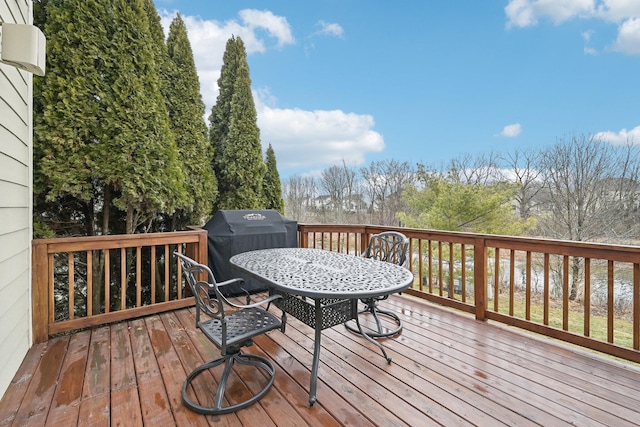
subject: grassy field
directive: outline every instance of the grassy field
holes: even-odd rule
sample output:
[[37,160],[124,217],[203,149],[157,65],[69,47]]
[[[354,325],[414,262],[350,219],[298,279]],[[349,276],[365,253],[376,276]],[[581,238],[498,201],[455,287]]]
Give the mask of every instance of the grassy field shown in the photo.
[[[614,344],[626,347],[633,347],[633,323],[628,319],[629,315],[614,315],[613,325],[614,335]],[[590,318],[590,329],[589,334],[591,338],[607,342],[608,320],[606,311],[598,307],[592,307]],[[585,335],[584,317],[584,308],[580,303],[570,302],[568,318],[568,330],[573,333]],[[563,321],[562,301],[549,300],[549,318],[548,325],[555,328],[562,329]],[[544,303],[532,298],[530,309],[530,320],[537,323],[544,324]],[[525,319],[526,302],[523,294],[518,294],[514,299],[514,317]],[[499,298],[499,313],[509,314],[509,301],[508,296],[502,294]],[[493,299],[488,301],[488,307],[493,308]]]
[[[613,343],[619,346],[633,348],[633,332],[632,313],[626,313],[614,313],[613,326]],[[605,307],[591,306],[589,337],[608,343],[608,314]],[[569,301],[568,331],[580,335],[585,335],[584,310],[582,303]],[[559,329],[563,328],[563,319],[562,300],[551,298],[549,302],[549,313],[548,326]],[[531,301],[530,310],[530,321],[544,325],[544,304],[540,295],[534,294]],[[525,319],[526,307],[525,292],[516,292],[514,299],[513,317]],[[508,294],[499,294],[499,312],[503,314],[509,314],[509,299]],[[494,310],[494,299],[490,297],[487,301],[487,309]],[[473,294],[468,294],[466,303],[473,304]],[[457,292],[454,299],[461,301],[461,295]],[[434,295],[438,293],[437,287],[433,289]],[[446,288],[443,295],[447,295]]]

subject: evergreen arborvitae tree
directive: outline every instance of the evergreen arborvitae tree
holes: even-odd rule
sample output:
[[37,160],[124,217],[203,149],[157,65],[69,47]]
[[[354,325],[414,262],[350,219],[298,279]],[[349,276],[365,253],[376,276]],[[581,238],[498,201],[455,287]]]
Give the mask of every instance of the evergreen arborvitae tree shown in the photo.
[[200,87],[190,43],[188,39],[186,26],[179,13],[171,23],[167,43],[168,53],[173,66],[173,76],[165,94],[170,119],[185,174],[185,189],[189,195],[187,204],[174,215],[172,229],[181,229],[190,224],[201,224],[204,217],[211,214],[217,194],[217,181],[212,169],[213,149],[208,139],[208,128],[203,118],[205,109],[200,92]]
[[107,140],[105,146],[109,154],[98,160],[101,167],[101,176],[105,183],[115,190],[114,205],[126,213],[126,233],[132,233],[141,225],[150,222],[159,211],[171,213],[187,198],[183,186],[184,177],[178,159],[178,152],[170,126],[164,99],[160,91],[158,75],[155,70],[154,51],[149,42],[150,36],[148,20],[141,0],[113,0],[113,14],[117,31],[113,36],[113,83],[110,94],[113,101],[112,122],[107,130]]
[[251,91],[251,83],[244,45],[241,39],[232,37],[227,43],[223,59],[223,64],[218,82],[220,92],[210,118],[210,138],[214,151],[214,169],[218,178],[219,196],[216,205],[216,209],[258,209],[264,207],[264,197],[262,187],[262,182],[266,169],[262,156],[259,131],[257,124],[257,115]]
[[268,209],[274,209],[284,215],[284,200],[282,194],[282,188],[279,174],[277,169],[275,153],[270,143],[266,152],[266,172],[263,183],[263,191],[265,199],[265,207]]
[[[109,4],[103,0],[70,0],[63,2],[50,2],[39,4],[38,19],[45,19],[44,32],[47,37],[47,74],[41,79],[36,79],[34,90],[34,186],[35,214],[60,234],[80,234],[93,235],[97,233],[96,206],[101,204],[102,186],[96,175],[96,160],[100,155],[110,111],[105,105],[110,89],[108,70],[111,65],[110,38],[114,31]],[[59,224],[67,224],[68,228],[60,229]]]
[[151,38],[150,46],[153,51],[154,62],[156,63],[155,69],[158,76],[159,88],[166,102],[175,72],[174,65],[169,59],[168,51],[165,42],[165,36],[160,17],[152,0],[143,0],[143,4],[149,25],[149,31]]
[[[233,37],[227,41],[223,59],[220,76],[217,82],[219,91],[216,103],[213,107],[209,120],[210,124],[209,135],[214,154],[212,165],[215,174],[219,179],[221,170],[220,162],[228,134],[231,115],[231,104],[238,65],[243,52],[239,52],[235,37]],[[223,185],[219,180],[218,185]]]
[[[49,203],[42,211],[62,212],[70,205],[74,211],[70,218],[82,217],[86,234],[139,231],[138,226],[149,221],[160,211],[171,211],[186,198],[182,185],[183,177],[163,98],[160,92],[153,49],[150,44],[149,24],[141,0],[69,0],[47,2],[45,33],[48,38],[48,71],[35,96],[38,103],[34,118],[35,125],[34,154],[35,200]],[[109,219],[115,216],[112,207],[120,209],[126,217],[126,225],[109,223]],[[45,212],[41,218],[50,217]]]
[[266,169],[262,156],[259,131],[257,124],[257,115],[251,90],[251,83],[244,45],[240,38],[235,38],[232,51],[236,53],[237,68],[236,68],[230,107],[230,113],[228,133],[223,140],[222,153],[218,156],[220,169],[219,182],[220,193],[218,209],[257,209],[264,208],[264,199],[262,187],[262,183]]

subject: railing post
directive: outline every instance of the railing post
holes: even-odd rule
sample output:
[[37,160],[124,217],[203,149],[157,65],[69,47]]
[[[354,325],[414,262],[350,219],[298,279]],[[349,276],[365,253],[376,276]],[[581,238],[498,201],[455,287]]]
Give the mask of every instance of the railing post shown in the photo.
[[634,262],[633,273],[633,332],[633,348],[636,350],[640,350],[640,264]]
[[208,231],[203,229],[199,233],[198,254],[200,263],[208,265]]
[[485,320],[487,285],[487,253],[486,242],[484,238],[479,237],[475,239],[474,246],[474,278],[475,310],[476,320]]
[[[186,245],[186,251],[185,255],[193,259],[199,263],[203,264],[208,265],[208,231],[204,229],[200,228],[192,228],[192,230],[198,232],[198,242],[189,244]],[[201,273],[200,279],[204,280],[208,280],[205,273]],[[187,292],[187,296],[191,296],[189,292]],[[186,290],[189,290],[188,286]]]
[[49,302],[49,273],[50,269],[48,264],[49,260],[46,242],[32,241],[32,282],[31,286],[32,300],[32,340],[34,344],[47,341],[48,337]]
[[369,244],[370,236],[371,238],[372,233],[370,232],[368,227],[365,227],[365,231],[364,232],[361,236],[361,240],[360,245],[361,246],[360,251],[361,254],[364,254]]
[[305,231],[304,227],[300,225],[298,225],[299,239],[299,247],[303,248],[307,248],[309,244],[309,233]]

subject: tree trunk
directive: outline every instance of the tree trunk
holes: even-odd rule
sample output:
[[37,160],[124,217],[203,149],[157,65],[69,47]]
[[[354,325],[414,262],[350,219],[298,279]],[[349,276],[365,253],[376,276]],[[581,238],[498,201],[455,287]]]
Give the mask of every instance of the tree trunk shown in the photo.
[[126,222],[126,234],[133,234],[134,230],[133,231],[134,217],[134,209],[131,205],[127,207]]
[[109,233],[110,206],[111,204],[111,187],[107,184],[104,189],[103,215],[102,222],[102,235],[108,235]]

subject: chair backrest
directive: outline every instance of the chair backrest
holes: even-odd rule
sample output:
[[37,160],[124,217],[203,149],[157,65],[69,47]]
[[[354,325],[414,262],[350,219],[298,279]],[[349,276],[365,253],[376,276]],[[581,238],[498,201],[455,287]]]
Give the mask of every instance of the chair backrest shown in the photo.
[[365,257],[393,263],[401,266],[406,267],[408,263],[408,256],[409,240],[403,233],[392,231],[388,231],[372,235],[370,238],[369,244],[364,254]]
[[[204,312],[211,317],[221,319],[224,315],[224,310],[223,297],[219,290],[213,274],[209,267],[198,263],[192,259],[178,252],[174,252],[181,262],[183,274],[193,293],[196,303],[196,324],[198,324],[200,311]],[[204,271],[207,275],[207,281],[200,280],[198,277]]]

